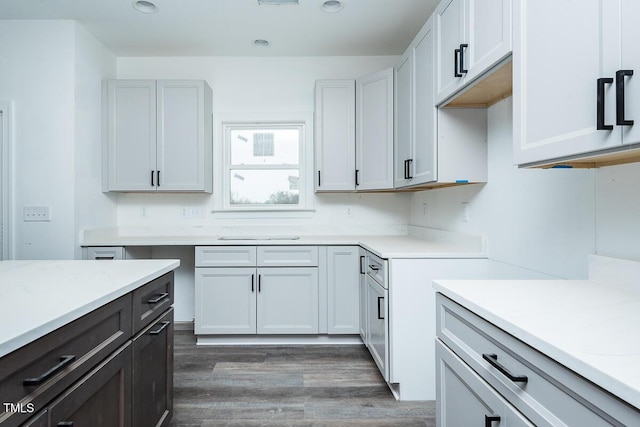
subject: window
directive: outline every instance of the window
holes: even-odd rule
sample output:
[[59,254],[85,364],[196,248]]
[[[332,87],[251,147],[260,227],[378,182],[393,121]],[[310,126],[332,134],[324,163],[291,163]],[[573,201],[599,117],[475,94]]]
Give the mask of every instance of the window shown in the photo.
[[224,142],[223,147],[224,168],[223,187],[224,199],[223,210],[247,211],[265,211],[302,210],[306,208],[305,161],[304,151],[305,139],[305,122],[279,122],[239,123],[227,122],[222,124]]

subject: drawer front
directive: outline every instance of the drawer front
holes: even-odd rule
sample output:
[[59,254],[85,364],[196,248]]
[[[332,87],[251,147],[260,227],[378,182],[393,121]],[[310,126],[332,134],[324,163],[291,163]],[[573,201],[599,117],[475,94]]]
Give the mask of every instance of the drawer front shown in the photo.
[[256,267],[256,246],[199,246],[195,248],[195,267]]
[[518,427],[534,427],[531,423],[511,405],[503,399],[500,395],[439,340],[436,340],[436,376],[438,383],[436,400],[437,404],[436,427],[461,426],[480,426],[484,425]]
[[124,247],[87,247],[87,260],[121,260],[125,259],[125,254]]
[[257,249],[257,265],[260,267],[278,266],[287,267],[311,267],[318,266],[318,246],[259,246]]
[[438,293],[437,298],[437,336],[442,341],[521,412],[538,426],[623,426],[640,425],[640,412],[636,409],[615,397],[507,333]]
[[43,410],[50,401],[80,378],[103,359],[129,340],[132,334],[132,304],[130,295],[126,295],[35,341],[7,355],[0,359],[0,394],[4,402],[15,403],[28,410],[6,412],[6,406],[0,407],[0,423],[3,427],[19,425],[32,415],[29,410],[34,413]]
[[388,289],[387,278],[387,260],[379,257],[369,252],[366,261],[366,270],[367,274],[373,278],[379,283],[386,289]]
[[165,311],[171,307],[174,301],[174,272],[171,271],[137,289],[132,293],[133,297],[133,331],[136,333],[149,324]]

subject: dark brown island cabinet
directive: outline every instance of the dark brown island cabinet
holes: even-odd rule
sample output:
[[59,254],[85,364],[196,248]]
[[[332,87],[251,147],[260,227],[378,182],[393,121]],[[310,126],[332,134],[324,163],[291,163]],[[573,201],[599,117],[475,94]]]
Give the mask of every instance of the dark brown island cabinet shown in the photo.
[[151,281],[131,292],[0,358],[0,394],[3,405],[0,409],[0,426],[95,427],[127,427],[168,426],[172,415],[173,363],[173,325],[174,277],[172,271]]

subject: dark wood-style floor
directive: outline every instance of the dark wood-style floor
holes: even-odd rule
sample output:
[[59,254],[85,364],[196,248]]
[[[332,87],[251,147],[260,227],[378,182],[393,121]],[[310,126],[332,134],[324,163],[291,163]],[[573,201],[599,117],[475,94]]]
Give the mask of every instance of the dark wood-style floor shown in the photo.
[[175,331],[174,413],[171,426],[297,426],[365,426],[369,427],[388,426],[435,426],[435,402],[400,402],[395,400],[381,376],[365,347],[353,345],[339,346],[319,345],[315,346],[232,346],[196,347],[193,333],[189,331]]

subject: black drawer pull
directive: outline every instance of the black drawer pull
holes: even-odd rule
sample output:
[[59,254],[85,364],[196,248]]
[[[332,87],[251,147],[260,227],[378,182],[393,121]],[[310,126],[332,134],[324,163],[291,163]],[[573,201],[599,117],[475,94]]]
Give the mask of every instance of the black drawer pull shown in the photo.
[[467,72],[469,71],[464,68],[464,51],[468,46],[468,44],[460,44],[460,50],[459,48],[460,54],[459,52],[460,58],[460,67],[459,72],[463,74],[469,73]]
[[598,130],[612,130],[614,125],[609,125],[605,124],[605,84],[613,84],[613,78],[597,78],[597,114],[596,121],[597,119],[596,128]]
[[365,272],[363,267],[363,263],[365,256],[360,256],[360,274],[365,274]]
[[483,354],[482,356],[484,360],[485,360],[509,379],[514,382],[522,382],[526,383],[528,380],[527,376],[521,375],[514,375],[505,367],[497,361],[498,357],[496,354]]
[[94,260],[113,260],[115,259],[115,255],[96,255],[94,258]]
[[501,419],[500,416],[494,415],[491,416],[485,415],[485,427],[492,427],[492,423],[495,422],[500,422]]
[[616,72],[616,118],[617,116],[616,124],[624,126],[631,126],[634,124],[634,120],[629,120],[625,118],[625,76],[633,76],[634,73],[633,70],[620,70]]
[[160,302],[166,298],[169,297],[169,293],[165,293],[167,292],[160,294],[154,298],[148,300],[147,303],[150,304],[156,304]]
[[57,427],[72,427],[74,426],[74,422],[72,421],[62,421],[57,423]]
[[69,365],[76,359],[76,355],[66,355],[60,357],[60,362],[47,371],[41,375],[37,377],[33,378],[28,378],[22,381],[24,386],[39,386]]
[[384,301],[384,297],[378,297],[377,305],[378,311],[378,319],[380,320],[384,320],[384,318],[381,314],[381,310],[380,303],[381,300]]
[[369,268],[374,271],[379,271],[379,267],[375,265],[369,265]]
[[158,335],[170,325],[172,323],[169,321],[164,321],[163,320],[162,325],[159,329],[155,330],[149,331],[149,335]]

